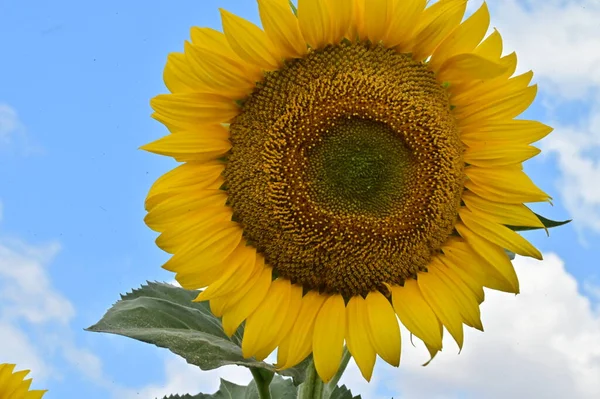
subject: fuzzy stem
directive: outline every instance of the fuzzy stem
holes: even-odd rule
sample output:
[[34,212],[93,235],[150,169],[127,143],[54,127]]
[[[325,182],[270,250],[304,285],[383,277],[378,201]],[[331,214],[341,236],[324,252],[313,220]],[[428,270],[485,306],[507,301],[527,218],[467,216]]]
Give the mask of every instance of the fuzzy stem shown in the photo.
[[253,376],[254,380],[256,384],[260,399],[271,399],[271,396],[269,386],[272,379],[272,374],[270,379],[262,372],[257,368],[251,367],[250,370]]

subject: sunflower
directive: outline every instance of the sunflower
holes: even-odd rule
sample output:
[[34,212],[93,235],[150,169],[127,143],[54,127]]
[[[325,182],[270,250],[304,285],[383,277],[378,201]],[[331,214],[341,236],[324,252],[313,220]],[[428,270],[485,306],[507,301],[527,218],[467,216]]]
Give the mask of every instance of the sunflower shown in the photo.
[[426,0],[299,0],[297,9],[286,0],[257,0],[263,28],[221,9],[223,32],[194,27],[182,53],[170,53],[163,78],[171,93],[152,99],[153,117],[168,127],[170,134],[141,148],[184,163],[158,179],[147,196],[145,222],[160,234],[156,244],[173,255],[164,266],[185,289],[203,289],[196,300],[209,300],[212,312],[222,320],[224,331],[231,336],[245,320],[242,355],[263,360],[277,348],[277,368],[291,368],[312,353],[317,373],[326,382],[337,372],[345,343],[365,378],[370,380],[377,355],[392,366],[399,366],[401,350],[400,322],[425,344],[432,358],[441,348],[444,328],[462,349],[464,325],[482,330],[479,306],[484,299],[483,287],[518,294],[519,282],[506,251],[541,259],[541,252],[507,226],[544,227],[525,203],[550,200],[522,171],[522,162],[540,153],[532,144],[553,130],[538,121],[516,119],[533,101],[538,88],[531,84],[532,71],[514,77],[517,60],[515,53],[502,56],[502,38],[496,29],[488,37],[489,13],[485,3],[463,22],[467,0],[440,0],[428,6]]
[[30,379],[24,380],[25,376],[29,373],[29,370],[25,370],[14,372],[15,364],[4,364],[0,364],[0,399],[40,399],[47,390],[29,390],[32,380]]

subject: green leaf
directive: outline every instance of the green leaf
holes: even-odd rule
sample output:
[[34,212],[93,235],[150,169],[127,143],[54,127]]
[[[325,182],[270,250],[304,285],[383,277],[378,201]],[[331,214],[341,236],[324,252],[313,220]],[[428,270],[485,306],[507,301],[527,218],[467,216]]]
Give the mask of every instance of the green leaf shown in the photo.
[[[199,292],[161,283],[150,283],[125,295],[110,309],[98,323],[88,328],[87,331],[112,333],[125,336],[166,348],[204,370],[209,370],[232,364],[263,369],[276,372],[272,365],[252,359],[244,359],[240,349],[243,332],[243,326],[238,329],[231,339],[224,333],[220,320],[211,313],[208,302],[192,302]],[[295,385],[303,382],[308,359],[294,367],[277,373],[292,377]]]
[[511,226],[509,225],[505,226],[515,231],[523,231],[536,230],[546,228],[551,228],[561,226],[566,224],[572,221],[571,219],[563,221],[556,221],[548,219],[536,213],[535,214],[545,227],[516,226]]
[[275,375],[269,387],[270,389],[272,399],[296,399],[297,395],[297,388],[294,384],[292,380],[288,378],[283,378],[278,375]]
[[[162,398],[165,399],[259,399],[259,395],[254,380],[247,386],[241,386],[222,379],[221,380],[219,390],[213,394],[205,394],[201,393],[194,396],[187,394],[182,396],[176,395]],[[285,379],[277,375],[273,379],[270,385],[270,391],[272,399],[295,399],[297,389],[290,379]]]
[[98,323],[88,328],[87,331],[111,333],[125,336],[166,348],[204,370],[210,370],[226,365],[237,365],[260,368],[275,371],[271,365],[254,359],[244,359],[239,345],[241,341],[241,330],[230,339],[224,333],[219,320],[211,313],[207,302],[192,303],[198,292],[160,283],[151,283],[122,297],[103,317]]
[[340,386],[338,386],[334,389],[329,398],[330,399],[361,399],[360,395],[356,396],[353,396],[350,390],[344,385]]

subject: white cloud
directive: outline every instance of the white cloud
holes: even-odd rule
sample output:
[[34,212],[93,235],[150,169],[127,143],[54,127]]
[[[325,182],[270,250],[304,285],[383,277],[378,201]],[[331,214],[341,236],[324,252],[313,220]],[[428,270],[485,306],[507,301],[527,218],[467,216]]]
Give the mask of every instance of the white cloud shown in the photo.
[[15,108],[5,103],[0,103],[0,151],[9,148],[15,150],[18,155],[27,156],[43,154],[44,150],[37,142],[30,137]]
[[56,370],[51,361],[57,352],[77,372],[99,385],[107,387],[111,385],[103,375],[100,361],[96,355],[76,344],[73,332],[69,324],[75,314],[75,310],[71,302],[53,287],[49,277],[47,268],[60,249],[60,245],[56,243],[40,246],[32,246],[16,240],[0,239],[0,352],[2,356],[1,362],[10,362],[18,364],[20,368],[30,368],[33,376],[43,379],[50,377],[60,379],[65,370]]
[[542,148],[550,153],[555,154],[561,174],[557,182],[557,187],[561,192],[565,207],[569,210],[577,226],[589,228],[600,233],[600,187],[598,183],[600,176],[600,100],[593,109],[589,118],[576,125],[556,125],[556,131],[542,142]]
[[247,385],[252,379],[251,373],[246,368],[239,366],[226,366],[215,370],[207,371],[203,371],[195,366],[187,364],[185,360],[170,354],[165,360],[165,380],[160,383],[154,383],[144,387],[137,389],[120,390],[115,396],[120,399],[131,399],[146,398],[150,399],[159,398],[173,394],[182,394],[213,393],[218,389],[221,378],[240,385]]
[[42,355],[36,348],[24,332],[10,323],[0,320],[0,351],[1,355],[0,362],[17,364],[18,370],[29,369],[30,373],[29,377],[33,378],[36,383],[46,380],[53,372],[49,364],[44,360]]
[[[396,397],[415,399],[424,398],[533,398],[556,399],[567,398],[590,399],[600,397],[600,315],[587,298],[580,293],[577,280],[565,270],[562,260],[550,253],[543,262],[518,257],[515,263],[521,282],[521,294],[517,296],[489,291],[482,306],[482,317],[486,331],[482,333],[471,329],[466,330],[465,345],[461,354],[448,336],[444,342],[445,348],[428,367],[419,366],[428,358],[423,347],[413,348],[410,344],[407,332],[403,330],[403,360],[399,369],[379,365],[373,374],[379,378],[378,389],[392,392]],[[350,373],[343,380],[357,394],[364,392],[365,384]]]
[[0,143],[6,143],[10,142],[11,135],[19,129],[21,125],[17,114],[16,110],[7,104],[0,103]]
[[593,0],[554,1],[542,0],[525,1],[521,0],[495,0],[489,2],[492,9],[492,26],[497,26],[504,39],[506,49],[511,51],[516,49],[521,70],[533,69],[537,77],[544,81],[542,89],[555,91],[569,99],[586,97],[592,88],[600,86],[600,54],[597,50],[600,46],[600,26],[598,22],[600,15],[600,2]]
[[6,245],[9,243],[0,244],[0,275],[2,279],[0,285],[0,299],[2,299],[1,311],[4,318],[24,318],[30,323],[36,324],[51,321],[56,321],[66,325],[74,315],[74,309],[70,302],[62,295],[54,290],[43,265],[48,264],[59,250],[60,246],[56,243],[40,247],[32,247],[16,241]]

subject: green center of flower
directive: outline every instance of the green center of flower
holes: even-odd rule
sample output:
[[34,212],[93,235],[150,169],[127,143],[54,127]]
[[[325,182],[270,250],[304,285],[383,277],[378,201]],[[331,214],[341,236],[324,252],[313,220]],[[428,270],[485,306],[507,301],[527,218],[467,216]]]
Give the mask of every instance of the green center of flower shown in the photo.
[[303,58],[291,61],[279,70],[268,73],[244,103],[241,112],[230,124],[232,150],[224,173],[228,192],[228,202],[242,227],[248,243],[256,247],[278,274],[307,289],[350,296],[364,295],[373,290],[386,291],[386,284],[399,284],[423,270],[453,230],[463,188],[463,150],[446,91],[425,64],[413,60],[410,56],[378,45],[345,42],[319,51],[311,51]]
[[410,166],[411,156],[409,151],[395,132],[383,123],[356,118],[342,119],[324,134],[319,142],[307,152],[308,161],[306,174],[309,191],[314,197],[317,203],[331,211],[358,214],[366,213],[375,216],[383,217],[390,214],[405,194],[405,179]]

